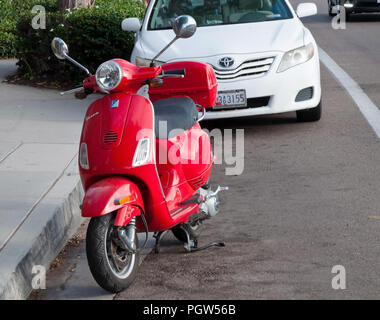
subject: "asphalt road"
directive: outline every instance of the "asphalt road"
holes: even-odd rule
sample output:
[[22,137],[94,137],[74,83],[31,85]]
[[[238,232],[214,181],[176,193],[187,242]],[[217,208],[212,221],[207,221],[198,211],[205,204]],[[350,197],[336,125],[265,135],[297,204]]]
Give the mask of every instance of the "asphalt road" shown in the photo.
[[[242,176],[225,176],[224,165],[216,166],[212,176],[213,184],[228,185],[231,190],[222,194],[221,213],[205,223],[206,227],[200,239],[201,245],[216,240],[224,240],[228,246],[190,254],[184,253],[183,246],[170,234],[163,239],[161,254],[150,253],[143,262],[136,280],[128,290],[113,297],[117,299],[351,299],[380,298],[380,141],[352,99],[326,68],[322,65],[322,79],[324,111],[321,121],[314,123],[297,123],[293,114],[208,122],[207,128],[243,128],[245,132],[245,168]],[[380,39],[378,35],[380,16],[365,15],[354,17],[345,30],[333,30],[327,12],[327,4],[318,1],[319,15],[303,20],[311,30],[320,46],[353,78],[376,105],[380,105]],[[343,265],[346,271],[346,290],[332,289],[332,268],[336,265]],[[44,298],[49,298],[49,289],[44,294]]]

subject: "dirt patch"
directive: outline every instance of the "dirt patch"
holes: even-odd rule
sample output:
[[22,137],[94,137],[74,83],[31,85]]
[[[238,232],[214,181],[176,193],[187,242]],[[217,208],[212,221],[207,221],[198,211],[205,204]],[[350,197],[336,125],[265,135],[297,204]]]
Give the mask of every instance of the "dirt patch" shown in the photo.
[[61,80],[57,79],[56,75],[54,76],[50,76],[38,77],[32,80],[28,79],[24,77],[18,73],[10,75],[2,82],[9,84],[22,85],[39,88],[59,90],[69,90],[73,88],[76,84],[71,81]]

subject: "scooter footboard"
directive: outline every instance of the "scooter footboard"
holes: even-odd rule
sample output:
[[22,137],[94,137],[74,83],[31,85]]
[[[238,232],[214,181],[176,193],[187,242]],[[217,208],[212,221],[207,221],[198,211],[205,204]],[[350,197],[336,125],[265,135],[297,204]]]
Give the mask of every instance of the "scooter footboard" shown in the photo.
[[118,211],[115,223],[116,226],[123,226],[129,223],[130,220],[144,212],[144,205],[140,190],[136,184],[129,180],[123,177],[110,177],[97,182],[89,187],[86,191],[82,206],[82,217],[97,217],[105,215],[115,211]]

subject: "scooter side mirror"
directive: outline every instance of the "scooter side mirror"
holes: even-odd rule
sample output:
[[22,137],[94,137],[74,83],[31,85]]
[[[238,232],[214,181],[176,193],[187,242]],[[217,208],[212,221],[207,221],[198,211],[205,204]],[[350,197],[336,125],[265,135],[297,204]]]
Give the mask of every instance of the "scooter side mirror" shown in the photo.
[[188,15],[183,15],[176,18],[173,23],[173,30],[175,33],[177,38],[182,38],[184,39],[192,37],[196,31],[197,27],[197,26],[196,22],[194,18]]
[[67,57],[69,53],[68,47],[67,44],[61,39],[56,37],[52,40],[51,45],[51,47],[54,54],[57,58],[61,60],[65,60]]
[[176,35],[174,39],[155,56],[151,61],[151,66],[154,66],[154,61],[164,52],[176,41],[181,38],[184,39],[192,37],[196,31],[197,27],[197,24],[194,18],[188,15],[181,15],[174,20],[173,25],[173,30]]
[[60,38],[56,37],[52,40],[51,45],[51,47],[54,54],[58,59],[63,60],[67,59],[68,60],[80,68],[84,71],[90,76],[91,74],[88,69],[73,59],[68,55],[69,53],[68,47],[67,44]]
[[141,24],[138,18],[127,18],[122,21],[121,27],[123,31],[137,32],[140,30],[141,26]]

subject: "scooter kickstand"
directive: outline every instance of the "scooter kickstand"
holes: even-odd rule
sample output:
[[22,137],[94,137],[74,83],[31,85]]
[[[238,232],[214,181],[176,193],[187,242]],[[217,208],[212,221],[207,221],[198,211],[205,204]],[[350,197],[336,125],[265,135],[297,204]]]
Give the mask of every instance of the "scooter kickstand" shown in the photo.
[[198,247],[193,248],[190,252],[195,252],[204,250],[214,246],[219,247],[224,247],[226,246],[224,242],[220,241],[221,242],[216,241],[214,242],[212,242],[204,246],[198,248]]
[[160,242],[162,238],[162,236],[169,230],[164,230],[166,231],[155,232],[153,236],[156,240],[156,241],[155,245],[154,250],[157,255],[160,251]]
[[195,248],[197,248],[197,241],[196,239],[192,240],[187,230],[182,226],[179,227],[185,232],[185,233],[187,241],[184,243],[184,247],[187,252],[193,252],[191,251]]
[[187,241],[184,245],[185,250],[190,253],[199,251],[204,250],[213,246],[221,247],[225,247],[225,243],[223,242],[212,242],[204,246],[198,248],[198,243],[197,239],[190,239],[190,236],[186,229],[185,229],[181,227],[184,231],[186,235],[187,239]]

